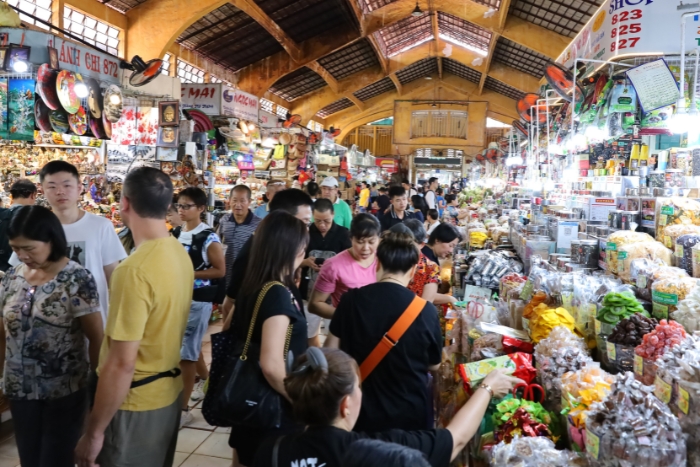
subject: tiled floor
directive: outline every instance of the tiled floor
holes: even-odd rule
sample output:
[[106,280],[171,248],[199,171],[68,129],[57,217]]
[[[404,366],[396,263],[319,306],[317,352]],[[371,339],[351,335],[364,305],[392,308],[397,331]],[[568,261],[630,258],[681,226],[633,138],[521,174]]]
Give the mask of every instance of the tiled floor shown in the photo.
[[[210,426],[203,419],[198,403],[192,407],[192,411],[194,416],[192,421],[179,432],[174,467],[231,467],[232,450],[228,445],[228,436],[229,429]],[[16,447],[12,421],[0,424],[0,467],[21,467]],[[221,328],[221,320],[211,325],[204,340],[203,349],[205,359],[208,365],[211,359],[211,347],[210,334],[219,332]]]

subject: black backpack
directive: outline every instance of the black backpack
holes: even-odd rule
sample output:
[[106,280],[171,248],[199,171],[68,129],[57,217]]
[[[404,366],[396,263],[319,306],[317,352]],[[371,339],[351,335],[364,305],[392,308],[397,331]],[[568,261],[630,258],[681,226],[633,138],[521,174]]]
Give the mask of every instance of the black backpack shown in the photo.
[[[226,288],[225,285],[225,278],[219,279],[210,279],[211,285],[195,289],[193,293],[193,301],[222,304],[225,297]],[[202,252],[205,243],[210,234],[215,232],[211,229],[206,229],[193,236],[191,245],[188,253],[192,261],[193,265],[195,271],[200,270],[207,269],[209,265],[205,264]],[[171,233],[175,238],[179,238],[181,231],[181,227],[175,227]]]
[[9,208],[0,208],[0,270],[6,272],[10,267],[9,260],[12,254],[12,250],[9,244],[9,240],[7,232],[12,219],[21,206],[14,206]]

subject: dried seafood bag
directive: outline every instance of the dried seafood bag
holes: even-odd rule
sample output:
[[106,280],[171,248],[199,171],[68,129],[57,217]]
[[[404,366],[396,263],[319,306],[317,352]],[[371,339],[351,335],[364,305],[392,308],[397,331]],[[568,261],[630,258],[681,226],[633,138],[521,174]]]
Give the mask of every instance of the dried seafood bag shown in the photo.
[[679,302],[677,310],[671,314],[671,318],[681,324],[687,332],[693,332],[700,331],[700,287],[695,287],[685,298]]
[[618,270],[618,249],[624,245],[627,245],[635,243],[650,242],[654,241],[653,237],[645,233],[629,231],[620,231],[610,234],[607,239],[606,258],[606,263],[608,271],[616,274]]
[[672,252],[661,243],[656,241],[628,244],[620,246],[617,252],[617,262],[618,266],[617,273],[621,279],[627,282],[631,281],[633,277],[631,273],[631,265],[632,261],[643,258],[651,260],[657,260],[665,265],[671,265],[672,259]]
[[610,393],[603,402],[595,404],[588,414],[586,425],[586,446],[587,456],[591,466],[598,467],[623,467],[638,466],[661,467],[686,467],[686,443],[678,420],[663,403],[654,396],[652,387],[646,386],[635,380],[632,373],[627,372],[616,376]]
[[652,288],[653,315],[658,319],[665,319],[669,317],[669,314],[677,310],[678,303],[684,299],[697,285],[697,279],[688,277],[680,278],[667,278],[654,281]]
[[677,267],[685,270],[689,275],[693,275],[693,248],[700,243],[700,234],[684,234],[677,238],[675,246],[674,255]]
[[[687,225],[700,225],[700,203],[692,199],[679,197],[672,197],[670,198],[659,198],[657,205],[657,214],[658,224],[656,234],[657,240],[663,242],[666,246],[670,246],[664,238],[664,232],[667,226],[682,224]],[[694,232],[684,232],[688,234]]]

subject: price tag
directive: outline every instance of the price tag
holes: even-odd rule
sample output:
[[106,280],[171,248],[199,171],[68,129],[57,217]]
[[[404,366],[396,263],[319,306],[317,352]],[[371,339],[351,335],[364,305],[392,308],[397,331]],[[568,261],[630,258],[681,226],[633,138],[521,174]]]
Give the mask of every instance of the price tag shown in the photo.
[[607,354],[609,360],[612,361],[616,360],[616,348],[615,344],[610,342],[606,342]]
[[675,250],[675,256],[679,258],[682,258],[684,255],[684,248],[682,245],[678,244],[677,243]]
[[636,280],[636,286],[639,288],[646,288],[647,284],[647,276],[643,275],[639,275]]
[[594,330],[596,335],[599,335],[601,332],[602,327],[602,323],[597,319],[594,319]]
[[681,388],[679,388],[679,397],[678,406],[679,408],[683,413],[687,415],[689,412],[689,394],[685,389]]
[[662,206],[661,209],[661,214],[668,215],[674,215],[674,206],[670,206],[666,205],[668,206]]
[[660,215],[659,216],[659,225],[664,226],[667,224],[667,215],[662,214]]
[[644,375],[643,374],[643,359],[644,358],[639,355],[635,355],[634,360],[634,373],[640,376]]
[[654,384],[655,388],[654,393],[658,399],[660,399],[663,403],[668,404],[671,399],[672,389],[671,385],[663,381],[657,374]]
[[586,437],[585,441],[586,451],[588,453],[595,459],[599,459],[600,443],[600,438],[596,435],[592,433],[589,429],[585,430]]

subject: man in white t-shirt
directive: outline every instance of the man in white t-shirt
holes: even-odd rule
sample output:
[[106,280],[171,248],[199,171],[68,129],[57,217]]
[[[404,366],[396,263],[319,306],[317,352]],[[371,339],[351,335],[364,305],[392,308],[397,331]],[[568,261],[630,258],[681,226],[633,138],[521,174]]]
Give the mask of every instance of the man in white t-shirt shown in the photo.
[[437,209],[437,204],[435,190],[439,187],[438,177],[431,177],[428,182],[427,191],[425,195],[425,200],[427,204],[429,209]]
[[[41,169],[40,180],[43,191],[51,207],[63,226],[68,244],[67,256],[90,271],[96,281],[103,321],[106,326],[109,299],[108,286],[112,272],[127,255],[111,223],[108,219],[86,212],[79,208],[78,203],[82,190],[79,174],[75,166],[67,162],[57,160],[48,163]],[[17,257],[14,253],[9,262],[13,267],[20,263]]]

